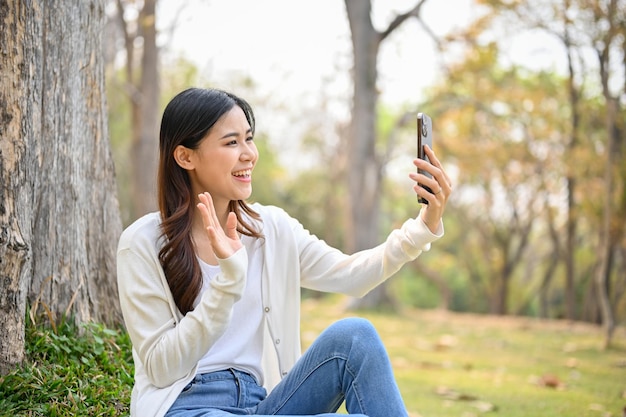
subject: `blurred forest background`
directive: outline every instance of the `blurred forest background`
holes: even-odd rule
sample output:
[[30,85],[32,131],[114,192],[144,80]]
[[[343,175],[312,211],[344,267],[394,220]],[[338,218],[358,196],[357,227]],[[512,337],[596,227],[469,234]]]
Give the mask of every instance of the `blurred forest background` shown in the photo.
[[[590,0],[517,1],[471,0],[463,23],[452,26],[444,33],[427,18],[428,4],[436,1],[375,2],[371,15],[378,36],[373,63],[379,76],[375,89],[375,121],[365,123],[374,128],[371,158],[374,172],[355,170],[351,160],[357,152],[349,140],[360,91],[344,87],[360,70],[352,61],[355,33],[366,34],[350,13],[350,0],[331,9],[344,14],[345,36],[334,40],[344,48],[329,56],[315,92],[289,96],[283,89],[294,90],[290,70],[273,67],[274,78],[284,80],[268,87],[255,71],[257,53],[250,52],[249,68],[233,70],[229,76],[217,75],[214,65],[199,66],[193,56],[175,45],[176,34],[194,13],[232,22],[218,39],[195,33],[209,52],[214,43],[228,50],[231,37],[254,37],[254,31],[240,31],[237,14],[221,16],[214,2],[192,2],[186,6],[170,0],[116,0],[107,7],[106,77],[110,136],[114,154],[123,224],[154,208],[154,177],[160,113],[170,97],[188,86],[227,88],[248,99],[258,115],[256,142],[262,156],[254,173],[253,200],[281,206],[319,237],[346,251],[359,249],[355,229],[372,229],[378,244],[393,227],[419,211],[407,176],[415,150],[415,115],[420,111],[430,114],[434,122],[434,149],[453,179],[454,191],[445,215],[446,236],[387,285],[370,306],[400,308],[404,305],[468,312],[523,315],[604,323],[609,333],[626,318],[626,208],[624,146],[626,127],[626,5],[624,1]],[[269,1],[258,27],[277,25],[290,20],[282,37],[309,37],[311,49],[326,26],[317,21],[320,33],[291,33],[313,5],[301,1],[303,12],[289,2]],[[390,99],[383,85],[393,86],[396,67],[385,66],[384,55],[396,55],[396,62],[416,62],[437,76],[423,88],[402,85],[412,98]],[[350,204],[353,175],[381,184],[375,191],[380,201],[374,223],[356,222]],[[512,39],[526,33],[541,54],[553,55],[561,65],[539,68],[531,52],[527,65],[511,58]],[[282,54],[285,60],[298,59],[296,51],[280,50],[280,45],[269,45],[261,54]],[[243,13],[256,2],[236,1],[233,7]]]
[[[416,114],[424,111],[434,119],[434,149],[452,178],[454,191],[444,214],[446,235],[396,276],[361,299],[340,299],[305,291],[303,338],[309,336],[322,317],[346,306],[381,318],[381,328],[388,332],[409,327],[435,329],[432,338],[465,332],[467,319],[481,326],[490,321],[504,324],[502,336],[480,330],[474,349],[480,356],[486,395],[492,396],[493,380],[493,336],[510,350],[501,363],[519,357],[517,382],[573,353],[562,336],[577,336],[576,327],[585,329],[584,340],[603,334],[602,356],[583,347],[580,351],[588,393],[574,389],[569,396],[550,399],[574,407],[617,409],[626,395],[614,382],[623,376],[623,332],[626,322],[626,149],[626,0],[213,0],[31,0],[0,0],[0,295],[0,408],[12,415],[37,408],[45,415],[70,403],[102,414],[100,406],[119,411],[129,399],[133,368],[128,335],[101,326],[122,326],[117,290],[115,252],[121,229],[156,207],[155,184],[160,117],[165,104],[178,92],[190,86],[223,88],[246,98],[255,109],[260,160],[253,174],[253,200],[282,207],[319,237],[348,253],[376,245],[419,208],[408,175],[415,154]],[[421,385],[423,350],[411,343],[426,336],[409,333],[409,339],[390,343],[421,356],[404,360],[419,366],[403,370],[406,390],[429,389],[440,376]],[[546,404],[515,384],[504,388],[508,415],[536,415]],[[448,373],[455,385],[476,387],[477,378],[465,365],[457,367],[468,377]],[[545,332],[528,332],[530,323],[548,325]],[[104,373],[110,373],[110,383],[90,384]],[[76,381],[76,365],[88,372]],[[83,403],[86,385],[95,389]],[[555,358],[543,357],[550,345]],[[606,382],[606,393],[596,395]]]

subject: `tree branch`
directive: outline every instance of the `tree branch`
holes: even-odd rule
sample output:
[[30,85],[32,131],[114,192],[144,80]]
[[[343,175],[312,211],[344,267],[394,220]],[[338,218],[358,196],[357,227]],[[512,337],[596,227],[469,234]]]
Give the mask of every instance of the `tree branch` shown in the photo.
[[397,15],[387,28],[387,29],[380,33],[380,40],[383,40],[389,35],[406,20],[411,17],[419,18],[420,12],[423,5],[428,0],[419,0],[417,4],[412,9],[407,12],[403,14]]

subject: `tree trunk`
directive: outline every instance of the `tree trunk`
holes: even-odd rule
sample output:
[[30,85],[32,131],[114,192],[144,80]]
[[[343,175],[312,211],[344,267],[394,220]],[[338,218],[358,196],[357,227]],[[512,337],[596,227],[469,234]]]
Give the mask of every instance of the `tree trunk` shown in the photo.
[[350,204],[352,219],[351,239],[348,243],[350,249],[354,251],[369,248],[378,243],[379,222],[380,176],[379,166],[375,153],[375,144],[377,127],[376,108],[378,98],[376,89],[377,73],[376,61],[379,47],[379,37],[370,20],[371,6],[370,1],[353,1],[347,0],[346,5],[351,28],[354,54],[354,62],[353,75],[354,81],[352,119],[348,151],[348,173]]
[[[119,25],[123,34],[126,53],[126,88],[131,108],[131,150],[129,158],[130,174],[130,221],[157,209],[157,196],[156,183],[158,159],[160,85],[158,68],[159,52],[156,41],[157,34],[156,25],[156,10],[157,0],[144,0],[135,21],[126,21],[127,8],[135,8],[137,4],[116,0]],[[141,39],[140,62],[135,62],[137,40]]]
[[[380,200],[382,193],[383,168],[386,162],[384,155],[377,155],[376,150],[378,92],[377,87],[377,59],[381,42],[410,17],[419,17],[420,9],[426,0],[418,0],[414,7],[406,13],[397,15],[384,31],[377,31],[372,24],[371,15],[371,0],[345,0],[346,7],[351,33],[354,61],[353,75],[354,89],[351,125],[349,136],[348,155],[348,187],[350,215],[347,231],[347,248],[354,251],[370,248],[379,243],[380,213]],[[389,307],[395,308],[395,301],[388,292],[384,282],[363,298],[352,303],[354,308]]]
[[[370,17],[372,2],[359,0],[346,0],[346,7],[352,34],[354,62],[353,74],[354,90],[351,127],[349,135],[348,158],[348,182],[350,215],[347,240],[347,246],[350,251],[356,251],[372,247],[379,243],[379,238],[381,183],[381,167],[376,155],[375,145],[377,128],[377,116],[376,109],[378,97],[376,86],[377,78],[377,58],[380,42],[380,36],[373,26]],[[385,307],[393,304],[384,284],[381,284],[364,297],[352,303],[351,308],[364,308]]]
[[[579,212],[578,212],[575,197],[577,190],[576,167],[569,163],[566,180],[567,188],[567,214],[566,237],[566,247],[564,252],[565,262],[565,317],[572,321],[577,319],[576,306],[575,277],[575,258],[577,229]],[[579,101],[580,95],[576,83],[576,74],[574,68],[573,47],[570,37],[570,31],[573,30],[570,24],[566,24],[563,39],[565,49],[567,54],[568,72],[568,88],[571,111],[571,132],[570,140],[567,146],[567,153],[570,155],[575,155],[578,147],[578,138],[580,126],[580,118]],[[569,9],[569,4],[566,2],[565,10]]]
[[133,187],[132,193],[134,214],[137,217],[157,209],[156,184],[158,157],[159,123],[158,119],[160,94],[158,68],[158,50],[156,42],[156,6],[157,0],[145,0],[139,18],[140,33],[143,39],[143,50],[140,71],[140,79],[138,91],[137,126],[133,128],[134,135],[132,148],[131,179]]
[[99,321],[113,324],[120,321],[115,274],[115,251],[121,228],[113,164],[109,146],[106,120],[101,36],[105,20],[104,1],[83,2],[79,0],[31,1],[27,4],[19,0],[0,0],[0,17],[3,29],[0,35],[0,74],[0,119],[3,137],[0,146],[0,372],[5,373],[24,359],[24,322],[27,306],[31,306],[32,318],[45,309],[53,324],[62,316],[71,316],[76,322]]
[[613,207],[615,188],[614,176],[618,170],[617,157],[621,153],[618,144],[619,139],[616,135],[615,128],[615,112],[616,105],[615,100],[609,99],[607,103],[607,122],[608,142],[606,157],[604,181],[605,189],[603,205],[603,213],[599,244],[599,264],[594,275],[595,288],[603,326],[605,332],[604,347],[608,348],[611,344],[616,324],[614,314],[609,295],[609,286],[611,270],[611,255],[614,248],[615,231],[613,230],[612,223],[615,217]]
[[622,87],[614,93],[611,92],[610,83],[613,44],[621,49],[622,64],[626,65],[623,53],[626,46],[624,39],[626,32],[626,27],[623,22],[623,11],[619,12],[619,1],[611,0],[605,15],[596,16],[607,20],[609,24],[607,31],[596,45],[603,95],[606,102],[606,111],[605,115],[607,136],[606,161],[604,176],[604,183],[603,220],[600,231],[599,252],[599,266],[596,271],[595,280],[603,327],[605,331],[604,347],[610,347],[616,325],[609,292],[613,253],[623,237],[625,220],[624,215],[621,211],[624,185],[621,181],[621,165],[623,161],[624,143],[623,133],[624,133],[620,98],[626,93],[626,83],[622,83]]

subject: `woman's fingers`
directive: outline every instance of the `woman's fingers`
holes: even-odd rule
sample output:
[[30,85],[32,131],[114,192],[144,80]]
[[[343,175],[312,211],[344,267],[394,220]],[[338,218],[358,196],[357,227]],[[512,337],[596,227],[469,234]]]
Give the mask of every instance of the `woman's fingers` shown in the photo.
[[442,194],[442,197],[447,197],[450,195],[452,186],[450,180],[441,163],[436,156],[432,149],[425,145],[425,150],[430,162],[416,158],[414,161],[415,166],[420,170],[428,172],[431,177],[430,177],[421,173],[412,172],[408,175],[421,186],[424,186],[430,188],[432,192],[427,195],[418,194],[430,201],[429,197]]
[[[441,220],[448,199],[452,191],[452,185],[449,177],[431,147],[425,146],[425,151],[430,162],[419,159],[414,159],[414,164],[419,170],[428,172],[432,177],[418,172],[410,172],[408,176],[416,182],[414,189],[417,195],[427,200],[429,204],[422,211],[422,219],[432,232],[435,233]],[[425,187],[430,188],[430,193]]]
[[226,223],[226,230],[224,230],[219,222],[212,199],[209,193],[206,192],[198,195],[200,202],[197,206],[201,213],[204,227],[206,231],[211,245],[216,256],[223,259],[228,258],[242,246],[237,230],[237,219],[234,212],[229,212]]
[[226,224],[227,229],[226,232],[226,236],[230,238],[231,239],[239,239],[237,228],[237,220],[236,216],[234,212],[229,212]]
[[425,145],[425,151],[431,162],[433,166],[439,169],[440,178],[438,178],[440,184],[446,186],[448,189],[451,188],[451,182],[449,177],[445,171],[442,164],[438,159],[433,150],[427,145]]
[[207,192],[198,195],[199,199],[201,203],[205,206],[206,210],[206,216],[203,216],[203,220],[205,220],[205,227],[211,226],[216,227],[219,223],[215,210],[212,199],[211,195]]

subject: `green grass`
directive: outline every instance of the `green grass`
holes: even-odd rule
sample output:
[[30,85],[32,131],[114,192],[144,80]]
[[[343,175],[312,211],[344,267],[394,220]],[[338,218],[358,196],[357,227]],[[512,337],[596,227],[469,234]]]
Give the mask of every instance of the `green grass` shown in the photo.
[[[620,327],[615,339],[615,347],[605,351],[601,350],[602,334],[599,328],[588,324],[538,320],[529,318],[484,316],[437,311],[407,310],[400,315],[366,312],[345,312],[343,299],[336,298],[326,301],[305,301],[302,314],[303,328],[303,343],[306,347],[320,331],[337,318],[357,315],[371,320],[378,330],[389,352],[399,386],[411,415],[427,417],[469,417],[473,416],[540,417],[570,416],[575,417],[621,417],[626,401],[626,332]],[[558,385],[554,388],[544,384],[549,377]]]
[[64,323],[53,328],[49,326],[28,324],[26,331],[26,349],[27,359],[22,367],[5,376],[0,378],[0,416],[44,416],[48,417],[63,416],[111,416],[128,415],[128,407],[133,378],[131,343],[126,333],[112,330],[97,324],[87,324],[82,327],[82,331],[72,324]]
[[[398,315],[369,312],[347,312],[344,308],[347,299],[336,297],[320,300],[307,299],[302,304],[302,338],[304,347],[308,346],[323,329],[339,318],[358,315],[372,321],[380,333],[391,357],[397,379],[411,417],[558,417],[621,417],[626,401],[626,331],[622,326],[616,334],[614,348],[602,351],[602,333],[598,327],[586,324],[515,317],[496,317],[410,309]],[[133,372],[130,342],[126,333],[90,323],[80,330],[68,323],[52,328],[42,325],[28,325],[26,337],[27,359],[23,366],[0,380],[0,416],[110,416],[127,415]],[[547,387],[540,381],[551,374],[557,387]]]

